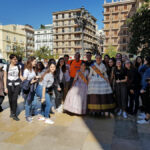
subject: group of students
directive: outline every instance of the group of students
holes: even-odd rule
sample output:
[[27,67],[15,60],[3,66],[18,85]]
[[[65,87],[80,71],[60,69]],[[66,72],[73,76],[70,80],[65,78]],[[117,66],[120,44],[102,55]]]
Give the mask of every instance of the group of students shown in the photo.
[[[145,123],[149,123],[150,117],[150,57],[142,58],[141,56],[137,56],[136,60],[132,61],[125,55],[117,53],[115,58],[111,58],[107,55],[104,56],[104,61],[102,55],[98,54],[95,56],[95,60],[92,60],[92,53],[87,51],[86,55],[87,61],[80,60],[80,53],[77,52],[74,57],[74,60],[69,60],[69,56],[65,55],[56,62],[54,59],[50,59],[45,65],[42,61],[37,61],[34,56],[29,57],[25,65],[20,62],[18,64],[18,57],[12,53],[10,56],[10,65],[0,66],[0,112],[3,111],[2,106],[1,107],[5,95],[8,94],[8,96],[10,107],[10,117],[17,121],[19,121],[17,114],[17,103],[18,97],[21,93],[23,95],[25,107],[25,117],[28,122],[32,122],[33,116],[38,114],[38,101],[41,101],[40,116],[38,119],[50,124],[54,124],[54,121],[50,119],[50,113],[63,112],[79,115],[85,115],[110,116],[115,114],[124,118],[126,118],[130,115],[138,115],[139,120],[136,122],[141,124]],[[139,103],[141,97],[142,103],[142,108]]]

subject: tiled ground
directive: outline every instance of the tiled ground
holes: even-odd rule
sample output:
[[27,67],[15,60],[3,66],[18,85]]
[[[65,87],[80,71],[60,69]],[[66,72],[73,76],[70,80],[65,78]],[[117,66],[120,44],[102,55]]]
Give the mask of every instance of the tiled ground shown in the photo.
[[24,118],[23,101],[20,97],[19,102],[19,113],[20,111],[19,118],[21,119],[18,123],[9,118],[9,109],[7,99],[7,97],[2,106],[6,109],[0,115],[0,150],[150,150],[150,125],[144,125],[136,126],[136,118],[131,118],[124,120],[121,118],[112,119],[108,118],[104,119],[105,118],[97,118],[86,116],[84,117],[72,116],[65,114],[58,114],[51,116],[55,123],[54,125],[47,125],[37,120],[37,116],[32,123],[27,123]]

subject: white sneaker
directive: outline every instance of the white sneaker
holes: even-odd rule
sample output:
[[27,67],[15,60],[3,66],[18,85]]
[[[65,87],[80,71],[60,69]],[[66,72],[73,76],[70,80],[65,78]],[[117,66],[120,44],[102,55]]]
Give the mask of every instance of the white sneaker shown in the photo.
[[145,119],[137,121],[138,124],[149,124],[149,121],[147,121]]
[[138,115],[138,119],[145,119],[146,118],[146,114],[145,113],[141,113]]
[[57,110],[58,113],[62,113],[63,111],[63,104],[61,104]]
[[40,121],[44,121],[46,119],[43,117],[39,117],[38,120]]
[[127,118],[127,113],[125,112],[123,112],[123,118],[127,119],[125,118]]
[[54,121],[50,120],[52,119],[47,119],[46,118],[45,123],[50,124],[54,124]]
[[122,110],[120,110],[117,114],[117,116],[120,116],[122,114]]

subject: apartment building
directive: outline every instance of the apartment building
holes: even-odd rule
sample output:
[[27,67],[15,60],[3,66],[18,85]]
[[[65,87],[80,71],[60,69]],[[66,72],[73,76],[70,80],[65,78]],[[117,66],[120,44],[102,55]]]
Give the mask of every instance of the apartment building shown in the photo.
[[136,9],[136,0],[116,0],[118,1],[112,0],[112,2],[107,3],[106,0],[104,2],[103,8],[104,6],[104,32],[105,36],[104,47],[104,51],[109,47],[107,46],[111,45],[117,48],[117,50],[125,54],[128,48],[128,45],[130,37],[130,35],[128,31],[128,27],[126,21],[128,20],[126,19],[130,17],[135,13]]
[[26,25],[24,26],[23,27],[24,31],[25,29],[26,37],[26,43],[25,56],[27,57],[33,54],[34,50],[34,30],[32,26],[30,25]]
[[49,25],[45,25],[44,28],[42,28],[35,30],[34,39],[35,37],[35,50],[38,50],[42,47],[46,47],[50,49],[51,51],[51,55],[53,52],[53,25],[51,24],[47,24]]
[[23,30],[22,26],[18,25],[0,25],[0,53],[1,57],[7,60],[9,57],[10,52],[11,52],[15,51],[17,46],[21,48],[22,48],[22,52],[24,53],[26,48],[26,33],[24,29]]
[[[78,8],[80,9],[75,9],[63,11],[55,12],[53,14],[53,48],[54,54],[59,54],[57,55],[62,56],[65,54],[69,54],[73,59],[75,52],[81,52],[82,47],[84,47],[84,53],[87,51],[92,50],[92,49],[96,43],[96,18],[91,15],[88,11],[83,8]],[[83,32],[82,29],[82,28],[76,24],[76,19],[81,17],[81,12],[84,11],[85,13],[86,20],[85,21],[85,27]]]

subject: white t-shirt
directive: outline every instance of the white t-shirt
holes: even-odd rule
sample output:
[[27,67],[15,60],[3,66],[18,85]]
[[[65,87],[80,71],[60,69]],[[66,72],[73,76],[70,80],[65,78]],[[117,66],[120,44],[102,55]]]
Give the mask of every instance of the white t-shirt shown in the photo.
[[[9,64],[8,77],[7,77],[10,81],[17,80],[19,77],[19,71],[18,66],[9,67],[11,66]],[[6,73],[7,71],[7,65],[4,65],[3,71],[4,70]],[[20,70],[21,70],[21,66],[19,65]]]
[[36,74],[34,70],[32,68],[32,71],[31,71],[27,69],[25,69],[24,72],[23,77],[27,79],[28,80],[32,80],[35,76],[36,78]]

